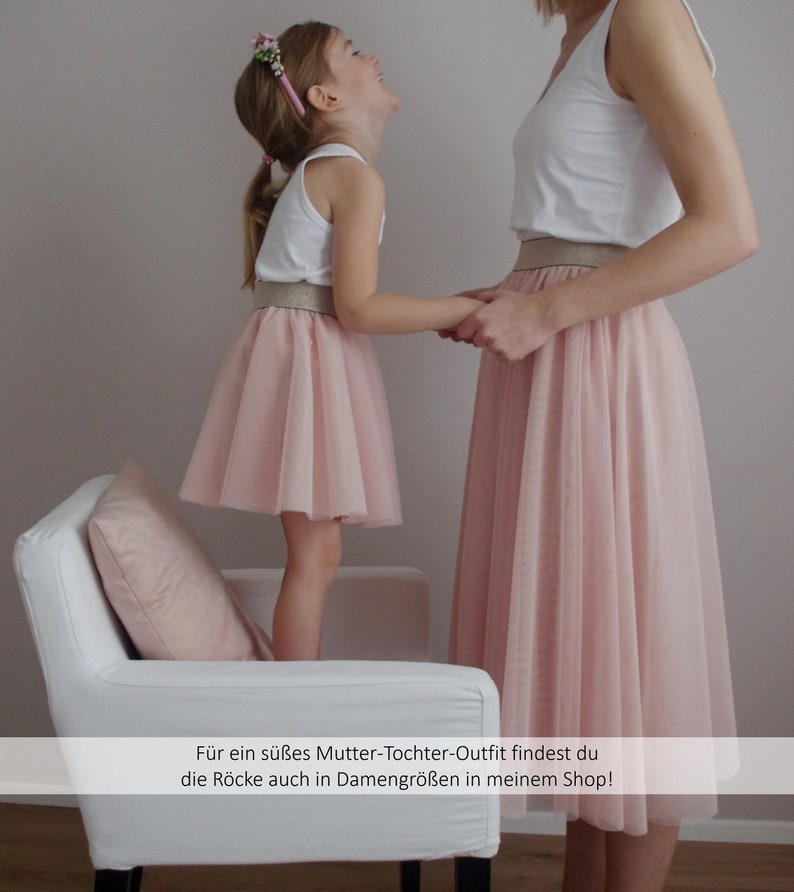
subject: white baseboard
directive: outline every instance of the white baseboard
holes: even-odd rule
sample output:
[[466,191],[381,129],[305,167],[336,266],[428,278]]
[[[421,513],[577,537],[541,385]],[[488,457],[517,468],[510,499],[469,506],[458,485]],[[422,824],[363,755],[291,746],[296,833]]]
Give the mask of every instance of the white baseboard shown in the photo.
[[[716,818],[706,822],[682,826],[680,834],[680,840],[736,843],[779,844],[794,845],[794,822],[778,821],[722,819]],[[537,835],[563,835],[565,831],[565,819],[552,814],[541,812],[528,812],[521,820],[502,820],[501,829],[503,833],[521,833]],[[73,795],[46,794],[37,796],[0,796],[0,802],[52,806],[77,807],[77,798]]]
[[[784,821],[740,820],[715,818],[710,821],[682,826],[679,838],[683,840],[740,843],[773,844],[794,844],[794,822]],[[543,835],[562,835],[565,831],[565,819],[549,813],[539,812],[528,812],[521,820],[502,820],[501,829],[503,833],[521,833]]]
[[0,794],[0,803],[34,805],[68,807],[78,807],[78,800],[76,795],[70,794],[48,793],[47,792],[40,794]]
[[680,835],[681,840],[768,844],[794,844],[794,822],[786,821],[775,821],[724,819],[716,818],[708,822],[682,827]]

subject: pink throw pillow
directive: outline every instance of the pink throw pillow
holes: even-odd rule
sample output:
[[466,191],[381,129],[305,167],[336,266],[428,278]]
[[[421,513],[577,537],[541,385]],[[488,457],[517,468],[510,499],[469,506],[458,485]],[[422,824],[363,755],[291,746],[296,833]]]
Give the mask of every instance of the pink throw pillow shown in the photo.
[[108,599],[143,659],[208,660],[261,660],[273,658],[271,644],[265,632],[244,613],[211,555],[186,522],[173,501],[149,474],[129,461],[98,501],[88,526],[90,544]]

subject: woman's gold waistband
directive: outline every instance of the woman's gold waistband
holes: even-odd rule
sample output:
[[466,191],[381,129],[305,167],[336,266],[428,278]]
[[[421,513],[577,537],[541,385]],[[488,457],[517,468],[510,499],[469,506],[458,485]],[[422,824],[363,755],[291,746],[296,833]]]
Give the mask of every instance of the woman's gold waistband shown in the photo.
[[316,285],[305,281],[283,283],[279,282],[268,282],[256,281],[254,292],[254,310],[262,309],[268,307],[280,307],[294,309],[300,309],[336,317],[333,300],[333,292],[331,286]]
[[567,266],[598,267],[631,250],[625,246],[610,244],[574,242],[552,237],[522,241],[514,271],[523,271],[554,266]]

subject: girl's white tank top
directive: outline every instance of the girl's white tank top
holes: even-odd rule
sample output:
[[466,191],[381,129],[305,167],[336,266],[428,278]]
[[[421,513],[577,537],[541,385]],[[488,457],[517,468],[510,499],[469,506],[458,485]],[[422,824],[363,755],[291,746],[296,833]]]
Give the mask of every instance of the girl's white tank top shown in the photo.
[[306,164],[317,158],[348,156],[367,163],[359,153],[345,144],[330,143],[320,147],[308,155],[298,166],[276,202],[264,239],[255,263],[255,274],[258,281],[285,282],[305,281],[320,285],[331,285],[332,235],[334,226],[321,216],[311,203],[305,189],[304,174]]

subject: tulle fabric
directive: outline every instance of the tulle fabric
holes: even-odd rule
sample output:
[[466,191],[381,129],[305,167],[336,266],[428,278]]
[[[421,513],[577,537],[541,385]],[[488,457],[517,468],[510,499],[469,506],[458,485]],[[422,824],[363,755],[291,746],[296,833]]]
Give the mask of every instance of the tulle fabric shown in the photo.
[[368,337],[345,330],[335,318],[304,310],[268,308],[253,312],[234,339],[219,371],[203,425],[179,495],[185,500],[216,507],[223,506],[271,514],[294,510],[315,519],[338,518],[365,526],[383,526],[401,523],[401,510],[388,409],[378,361]]
[[[680,336],[662,301],[658,301],[564,330],[520,363],[509,365],[484,352],[478,386],[461,531],[451,634],[450,662],[484,668],[492,675],[501,693],[503,737],[665,737],[734,736],[735,726],[718,554],[699,411],[689,365]],[[714,796],[633,796],[553,795],[536,798],[505,796],[504,814],[515,818],[537,803],[607,830],[645,833],[648,822],[666,824],[711,817],[717,810]],[[528,293],[582,272],[573,266],[510,274],[503,287]]]

